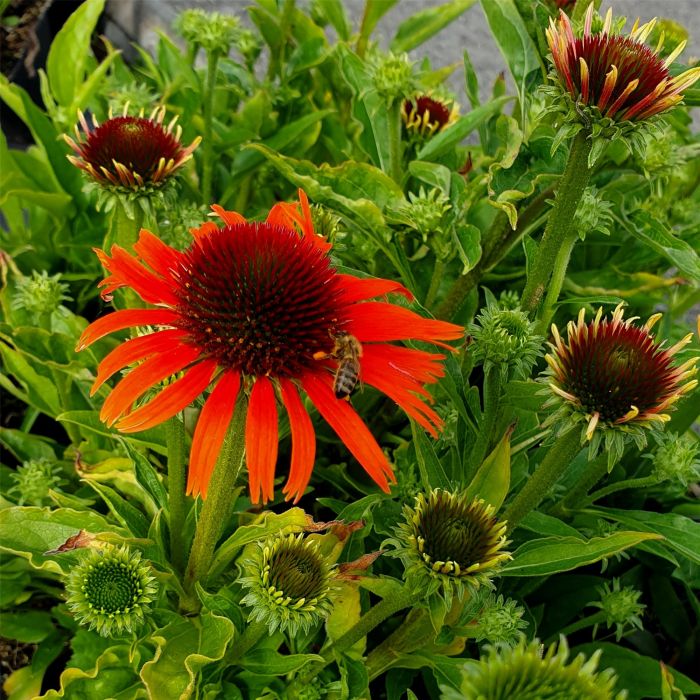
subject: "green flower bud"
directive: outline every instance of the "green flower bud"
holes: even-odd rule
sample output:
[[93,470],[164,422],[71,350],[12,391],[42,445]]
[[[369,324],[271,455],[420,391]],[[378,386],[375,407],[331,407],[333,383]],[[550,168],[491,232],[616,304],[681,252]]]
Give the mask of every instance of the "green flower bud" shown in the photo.
[[[616,640],[620,641],[626,632],[634,628],[642,630],[643,626],[641,616],[646,606],[639,602],[642,592],[632,587],[621,587],[619,579],[613,578],[612,587],[606,582],[603,587],[599,589],[601,600],[589,603],[590,606],[600,608],[605,618],[605,625],[609,628],[616,627]],[[595,636],[598,625],[596,624],[592,634]]]
[[558,645],[553,643],[545,652],[539,643],[522,641],[514,648],[503,646],[490,649],[488,655],[477,663],[465,665],[460,693],[451,688],[444,688],[443,700],[516,700],[601,700],[624,700],[627,696],[626,691],[615,691],[617,678],[610,668],[601,672],[597,671],[601,650],[596,651],[587,661],[583,654],[578,654],[569,664],[569,651],[566,640],[562,637]]
[[249,68],[252,67],[262,51],[262,45],[258,36],[250,30],[246,29],[240,29],[235,42],[236,47],[245,60]]
[[491,293],[487,291],[486,296],[487,305],[476,318],[474,323],[468,325],[472,340],[470,350],[476,364],[483,364],[485,372],[492,366],[500,367],[503,373],[507,374],[511,371],[517,376],[528,376],[538,357],[543,338],[534,332],[535,325],[524,312],[518,309],[507,309],[500,306]]
[[510,554],[502,551],[506,544],[506,523],[496,519],[494,508],[481,500],[468,498],[465,493],[452,493],[436,488],[427,497],[421,493],[416,498],[414,508],[404,506],[404,522],[396,529],[396,537],[389,540],[406,565],[406,580],[410,587],[428,596],[441,591],[450,605],[454,593],[461,601],[467,589],[472,592],[481,586],[492,586],[491,581],[501,564],[510,558]]
[[659,481],[680,482],[684,488],[700,479],[700,470],[699,449],[697,440],[684,435],[679,436],[671,433],[667,434],[662,433],[657,438],[659,443],[655,452],[650,456],[653,461],[653,474]]
[[158,99],[158,95],[150,89],[148,85],[142,82],[132,81],[126,84],[120,82],[114,79],[108,86],[104,93],[105,97],[107,98],[110,112],[116,114],[121,114],[129,110],[136,112],[151,112]]
[[518,605],[516,601],[511,599],[504,599],[501,594],[496,598],[492,593],[486,600],[482,609],[475,618],[476,626],[470,634],[476,641],[487,641],[493,644],[501,644],[515,647],[522,635],[521,630],[527,627],[527,622],[523,620],[524,608]]
[[319,204],[313,204],[311,207],[311,213],[314,230],[317,234],[322,236],[331,243],[335,242],[339,235],[342,236],[345,232],[341,218],[331,210],[324,206]]
[[375,53],[370,62],[370,67],[372,82],[377,93],[389,102],[393,102],[396,98],[404,98],[413,92],[414,84],[412,64],[406,54],[389,54]]
[[16,494],[18,505],[46,506],[50,501],[49,491],[56,488],[64,482],[54,471],[52,463],[46,459],[25,461],[11,476],[15,483],[9,490],[9,494]]
[[188,44],[202,48],[208,52],[217,52],[221,54],[227,54],[232,44],[237,41],[240,31],[240,23],[237,17],[216,12],[209,12],[199,9],[188,9],[181,13],[175,22],[175,28]]
[[611,211],[614,205],[602,198],[598,190],[593,185],[585,189],[582,197],[574,216],[574,226],[580,239],[584,240],[587,234],[598,232],[606,235],[610,235],[610,226],[613,222]]
[[15,294],[11,304],[13,308],[22,309],[36,315],[50,314],[59,308],[63,301],[71,300],[70,296],[66,293],[69,288],[67,284],[61,282],[61,274],[51,276],[45,271],[39,272],[35,270],[30,277],[21,276],[17,278]]
[[70,573],[66,584],[67,604],[79,623],[97,631],[101,636],[112,637],[137,631],[142,625],[150,610],[150,604],[156,599],[157,587],[149,564],[143,561],[139,552],[130,550],[127,546],[108,545],[102,549],[93,549],[86,553],[80,562]]
[[396,220],[409,226],[420,234],[424,242],[428,241],[429,236],[441,232],[444,214],[452,207],[448,198],[439,188],[434,188],[427,192],[421,187],[418,194],[408,193],[409,203],[399,208],[396,213]]
[[243,561],[244,577],[239,581],[248,591],[241,603],[252,608],[247,620],[261,621],[267,625],[270,633],[288,630],[292,637],[300,631],[306,632],[329,614],[332,608],[331,592],[334,573],[319,551],[316,542],[301,535],[275,536],[257,544],[250,557]]

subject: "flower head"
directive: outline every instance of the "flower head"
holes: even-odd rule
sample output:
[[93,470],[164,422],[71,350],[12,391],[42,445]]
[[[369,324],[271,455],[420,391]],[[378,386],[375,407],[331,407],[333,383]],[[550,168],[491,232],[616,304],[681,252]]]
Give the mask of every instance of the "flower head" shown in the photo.
[[503,646],[491,648],[488,655],[477,663],[465,665],[460,693],[446,689],[443,700],[522,700],[623,700],[627,697],[626,691],[615,691],[616,677],[611,669],[597,671],[601,650],[597,650],[587,661],[583,654],[578,655],[569,663],[569,650],[565,638],[561,637],[559,644],[551,644],[546,650],[536,641],[530,642],[522,641],[514,648]]
[[487,641],[493,644],[501,644],[513,646],[522,638],[522,630],[527,627],[527,622],[522,619],[525,609],[512,599],[505,599],[502,595],[496,596],[491,593],[474,619],[475,627],[469,634],[477,641]]
[[[314,233],[309,205],[304,192],[300,192],[301,205],[280,203],[272,209],[264,223],[247,222],[241,215],[213,206],[224,226],[209,222],[194,231],[194,241],[186,251],[178,252],[144,229],[134,247],[136,257],[115,245],[110,253],[97,252],[110,274],[102,283],[106,295],[127,285],[156,308],[120,310],[93,323],[84,331],[78,346],[80,350],[107,334],[133,326],[158,326],[155,332],[129,340],[108,355],[99,366],[93,393],[109,378],[126,366],[141,363],[114,389],[103,405],[100,418],[124,432],[143,431],[172,417],[212,386],[195,429],[189,468],[188,493],[204,495],[240,391],[250,395],[244,436],[252,502],[272,500],[278,445],[278,403],[289,415],[292,444],[290,476],[284,492],[298,501],[309,481],[315,458],[315,432],[302,399],[302,391],[379,486],[386,491],[393,474],[387,458],[349,401],[336,398],[334,384],[341,371],[386,394],[431,434],[436,435],[443,422],[425,400],[431,398],[423,385],[437,381],[443,372],[441,355],[394,345],[390,341],[413,339],[437,343],[462,337],[461,326],[425,319],[404,307],[373,299],[393,292],[412,298],[401,284],[379,279],[361,279],[337,272],[329,258],[330,245]],[[139,408],[131,408],[150,387],[181,371],[185,374]],[[339,344],[350,354],[338,354]]]
[[560,411],[552,416],[552,421],[564,417],[566,422],[586,421],[585,435],[597,448],[601,433],[606,433],[606,445],[613,461],[622,453],[622,432],[631,433],[642,446],[645,440],[643,428],[670,420],[667,410],[685,393],[698,385],[692,378],[696,372],[696,357],[677,367],[673,363],[673,356],[692,339],[692,333],[668,350],[654,340],[650,330],[662,315],[655,314],[642,326],[635,324],[636,317],[623,320],[624,311],[621,303],[609,319],[602,319],[602,308],[591,322],[585,323],[585,310],[581,310],[577,323],[569,322],[567,343],[563,342],[557,328],[553,325],[554,344],[550,344],[552,352],[546,356],[549,367],[546,373],[549,391],[554,394],[550,403],[560,403]]
[[175,27],[188,44],[203,48],[206,52],[218,52],[222,54],[227,54],[231,45],[236,41],[241,31],[240,22],[238,17],[217,12],[210,12],[197,8],[189,8],[180,14],[175,23]]
[[[639,602],[643,592],[629,586],[621,587],[619,578],[614,578],[612,582],[612,588],[607,581],[599,591],[601,597],[600,601],[590,602],[590,606],[599,608],[603,615],[606,627],[610,628],[615,627],[615,633],[616,641],[620,641],[626,632],[634,628],[642,630],[643,626],[641,616],[646,606]],[[595,636],[598,624],[595,624],[593,634]]]
[[288,534],[275,536],[255,546],[254,554],[243,562],[245,575],[240,581],[242,585],[248,591],[241,603],[252,608],[248,620],[264,621],[272,635],[276,630],[288,631],[293,636],[300,630],[306,632],[315,624],[326,617],[332,609],[331,592],[334,575],[331,568],[320,553],[316,542],[301,535]]
[[498,520],[493,507],[478,499],[471,500],[463,493],[453,493],[436,488],[427,497],[422,493],[417,496],[414,507],[404,506],[405,522],[399,525],[395,539],[390,541],[397,549],[407,566],[407,584],[429,596],[441,589],[448,601],[455,592],[461,600],[467,589],[476,590],[480,585],[491,586],[490,581],[501,564],[510,558],[510,554],[501,550],[506,544],[506,523]]
[[50,502],[50,490],[55,489],[64,482],[54,470],[54,465],[47,459],[24,461],[11,476],[15,484],[9,489],[9,493],[17,494],[19,505],[43,506]]
[[66,141],[76,154],[68,159],[77,167],[83,170],[99,185],[125,192],[150,192],[163,186],[174,172],[189,160],[200,141],[199,136],[190,146],[185,147],[180,143],[181,129],[174,118],[167,126],[163,126],[165,108],[156,108],[149,118],[128,116],[125,109],[122,116],[112,117],[100,125],[92,115],[93,129],[90,128],[84,115],[80,112],[79,120],[83,133],[75,126],[76,141],[64,134]]
[[425,138],[441,131],[454,121],[456,114],[449,104],[437,98],[426,95],[421,95],[405,100],[403,105],[402,116],[407,132]]
[[685,40],[663,61],[659,54],[661,43],[653,50],[644,44],[655,24],[655,20],[640,26],[636,23],[628,37],[611,33],[612,11],[608,11],[602,31],[596,35],[592,33],[594,3],[590,3],[585,19],[583,37],[575,37],[569,17],[561,10],[558,22],[550,19],[550,26],[546,33],[554,64],[559,81],[579,107],[586,106],[596,107],[599,115],[618,121],[640,121],[670,109],[684,98],[682,92],[700,78],[700,68],[693,68],[675,77],[670,76],[668,68],[685,47]]
[[17,278],[16,293],[11,303],[13,308],[23,309],[36,315],[49,314],[59,309],[62,302],[72,300],[68,293],[69,286],[61,281],[61,274],[51,276],[45,271],[39,272],[34,269],[30,278],[22,276]]
[[139,552],[131,550],[125,546],[108,545],[103,549],[92,549],[84,555],[79,564],[71,570],[66,584],[67,602],[79,623],[94,629],[101,635],[107,637],[120,635],[125,632],[133,632],[143,624],[145,617],[150,611],[150,605],[155,599],[157,587],[149,564],[143,561]]
[[652,473],[659,482],[668,482],[680,484],[685,488],[700,479],[700,446],[696,439],[690,437],[686,434],[682,435],[671,434],[661,434],[658,439],[658,447],[653,455],[647,455],[652,458],[653,466]]

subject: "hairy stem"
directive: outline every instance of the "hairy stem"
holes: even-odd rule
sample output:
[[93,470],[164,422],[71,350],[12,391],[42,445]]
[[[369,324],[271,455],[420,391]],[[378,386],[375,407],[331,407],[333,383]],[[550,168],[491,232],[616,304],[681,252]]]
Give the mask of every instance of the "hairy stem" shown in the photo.
[[493,437],[496,425],[496,420],[500,404],[501,384],[502,373],[500,365],[490,365],[485,373],[483,388],[483,400],[484,410],[480,424],[476,442],[472,448],[471,473],[474,474],[486,455],[493,441]]
[[630,489],[644,488],[657,485],[661,481],[657,476],[651,475],[652,476],[628,479],[611,484],[596,491],[591,494],[585,499],[584,506],[594,502],[619,491]]
[[185,491],[186,476],[185,457],[185,436],[184,425],[177,415],[166,422],[166,436],[168,451],[167,467],[168,471],[168,501],[170,517],[169,521],[171,562],[176,571],[182,572],[184,568],[184,561],[185,555],[183,537],[185,517],[187,509]]
[[538,506],[581,449],[580,440],[580,428],[575,426],[556,440],[521,490],[505,511],[503,518],[508,524],[508,530],[512,532],[527,514]]
[[428,290],[426,296],[424,305],[427,309],[431,308],[438,293],[444,272],[445,264],[440,260],[436,260]]
[[[522,295],[522,308],[532,314],[540,304],[555,263],[559,250],[568,238],[572,227],[576,210],[586,187],[590,180],[592,169],[587,165],[592,142],[588,139],[589,131],[583,128],[573,140],[565,170],[558,186],[554,206],[550,214]],[[558,289],[555,296],[558,298]]]
[[219,57],[218,51],[207,51],[206,83],[204,97],[204,128],[202,150],[203,173],[202,178],[202,203],[208,207],[211,203],[212,198],[213,158],[213,107],[216,82],[217,68]]
[[582,502],[586,497],[590,489],[598,483],[608,472],[608,454],[604,452],[587,464],[586,468],[582,476],[573,488],[562,501],[549,511],[552,516],[560,518],[565,516],[572,510],[582,507]]
[[396,183],[401,184],[402,176],[402,122],[401,117],[402,101],[399,99],[394,99],[388,110],[389,152],[389,174]]
[[548,328],[554,314],[554,308],[559,297],[561,291],[572,252],[578,236],[575,231],[571,231],[563,241],[555,257],[552,274],[547,291],[544,303],[540,312],[540,316],[535,332],[546,337]]

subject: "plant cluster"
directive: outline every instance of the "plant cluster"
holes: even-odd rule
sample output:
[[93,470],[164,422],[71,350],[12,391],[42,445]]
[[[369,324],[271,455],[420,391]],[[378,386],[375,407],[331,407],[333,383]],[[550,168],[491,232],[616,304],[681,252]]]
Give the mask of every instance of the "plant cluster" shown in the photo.
[[670,20],[627,24],[595,0],[482,0],[481,6],[511,77],[483,86],[464,52],[464,95],[452,91],[447,79],[457,68],[413,60],[413,52],[476,3],[456,0],[418,11],[398,27],[387,50],[375,39],[375,27],[395,2],[367,0],[357,27],[340,1],[256,0],[242,17],[190,8],[159,36],[153,55],[137,45],[135,61],[94,36],[105,0],[85,0],[57,33],[39,75],[41,105],[19,85],[0,75],[0,99],[32,135],[27,149],[11,149],[1,136],[0,384],[5,395],[0,431],[0,595],[3,690],[11,700],[28,698],[231,699],[465,698],[469,700],[680,699],[700,693],[694,665],[700,653],[700,493],[698,360],[700,356],[700,141],[689,110],[700,105],[700,66],[680,62],[688,32]]

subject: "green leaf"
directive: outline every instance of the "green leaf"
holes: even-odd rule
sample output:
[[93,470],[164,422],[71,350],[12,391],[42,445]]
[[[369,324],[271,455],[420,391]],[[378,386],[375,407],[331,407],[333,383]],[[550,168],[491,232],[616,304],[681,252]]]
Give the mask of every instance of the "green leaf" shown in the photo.
[[60,690],[50,690],[36,700],[54,700],[58,698],[67,698],[71,700],[95,700],[99,698],[110,698],[110,700],[135,700],[148,697],[142,683],[133,667],[134,661],[131,647],[127,645],[110,647],[100,656],[94,668],[87,671],[79,668],[68,668],[60,675]]
[[155,657],[143,666],[140,674],[148,693],[149,700],[185,700],[196,697],[196,683],[200,670],[208,664],[223,659],[228,644],[233,640],[235,629],[232,622],[228,619],[209,612],[192,619],[180,619],[152,633],[151,639],[156,645]]
[[[619,679],[616,687],[628,689],[628,700],[645,700],[649,698],[661,698],[662,675],[659,661],[639,654],[632,650],[609,642],[597,642],[580,645],[572,649],[572,656],[582,652],[588,657],[598,650],[602,652],[599,668],[613,668]],[[686,676],[674,669],[673,674],[677,687],[685,693],[694,695],[700,693],[700,685]]]
[[509,101],[514,98],[510,96],[502,96],[477,107],[466,115],[460,118],[449,127],[432,138],[420,149],[416,156],[417,160],[435,160],[452,149],[460,143],[473,131],[499,111]]
[[52,42],[47,59],[47,73],[52,91],[59,104],[65,107],[72,107],[77,90],[83,87],[83,80],[88,60],[91,55],[90,46],[91,37],[104,8],[105,0],[86,0],[67,20]]
[[412,50],[423,43],[436,34],[475,4],[476,0],[453,0],[435,7],[430,7],[411,14],[409,18],[400,24],[390,47],[393,52],[404,52]]
[[[62,413],[56,417],[56,421],[75,424],[89,431],[114,439],[117,435],[113,432],[99,419],[99,411],[84,410],[76,410]],[[148,448],[162,455],[167,455],[167,448],[165,441],[164,429],[161,427],[153,428],[125,438],[128,442]]]
[[659,513],[651,511],[639,511],[608,508],[598,508],[594,509],[587,509],[586,512],[617,521],[628,527],[644,532],[651,533],[664,540],[664,544],[696,564],[700,564],[700,524],[684,516],[673,513]]
[[409,164],[408,168],[411,175],[417,179],[433,187],[438,188],[448,197],[450,193],[451,170],[445,166],[440,164],[417,160],[413,160]]
[[700,257],[695,249],[689,243],[678,237],[660,221],[648,212],[638,210],[630,218],[630,224],[625,224],[626,231],[634,237],[642,241],[659,254],[665,257],[684,274],[696,281],[700,281]]
[[383,15],[391,9],[396,4],[398,0],[366,0],[364,15],[362,21],[362,35],[367,38],[372,32]]
[[260,675],[271,676],[282,676],[296,671],[310,663],[323,662],[323,657],[315,654],[293,654],[283,655],[274,650],[262,648],[250,651],[241,658],[240,663],[248,672]]
[[450,490],[451,484],[443,467],[434,450],[433,446],[422,427],[418,426],[414,421],[411,421],[412,434],[422,482],[425,489],[440,488]]
[[346,41],[350,38],[351,32],[351,27],[341,0],[325,0],[321,3],[317,3],[317,7],[324,15],[327,20],[334,28],[338,34],[339,39]]
[[481,0],[481,5],[495,40],[504,58],[516,85],[521,106],[522,114],[521,127],[524,127],[527,101],[535,86],[542,78],[545,72],[537,48],[532,40],[513,0]]
[[54,625],[51,614],[47,611],[29,610],[20,612],[2,612],[3,637],[25,643],[37,643],[42,641],[54,631]]
[[621,531],[605,536],[586,540],[573,537],[551,537],[532,540],[522,545],[514,552],[512,560],[500,572],[500,576],[543,576],[570,570],[596,562],[625,550],[647,540],[661,539],[660,535],[645,532]]
[[510,484],[511,442],[511,437],[515,426],[510,426],[494,449],[482,463],[467,490],[469,498],[481,498],[494,507],[498,512],[508,492]]
[[85,480],[97,493],[101,497],[117,520],[125,528],[135,537],[140,538],[147,538],[149,527],[148,521],[142,512],[128,502],[115,490],[105,484],[92,480]]
[[127,453],[134,463],[134,469],[136,478],[139,484],[150,494],[157,506],[167,511],[168,507],[168,496],[159,474],[147,458],[126,441],[123,442]]
[[214,575],[221,572],[234,560],[241,548],[250,543],[262,540],[272,534],[282,532],[286,533],[301,532],[308,523],[310,519],[301,508],[293,507],[280,514],[269,512],[263,512],[254,523],[238,527],[234,533],[218,548],[209,574]]
[[552,516],[536,511],[532,511],[520,522],[519,527],[533,531],[540,535],[559,537],[574,537],[582,539],[581,533],[574,528],[560,520]]
[[46,556],[45,552],[56,549],[70,537],[83,530],[95,535],[106,533],[125,534],[122,529],[110,523],[101,515],[93,511],[80,511],[63,508],[51,510],[45,508],[17,506],[0,510],[0,550],[14,554],[27,559],[34,568],[56,573],[69,569],[74,560],[70,553]]
[[459,258],[463,266],[460,274],[464,275],[474,268],[481,258],[482,253],[481,240],[481,232],[475,225],[461,223],[451,229],[452,239],[456,249]]
[[18,430],[0,427],[0,444],[7,450],[12,453],[19,462],[43,459],[56,460],[56,443],[48,438],[42,436],[38,436]]
[[0,353],[6,370],[19,383],[31,406],[53,418],[61,411],[61,404],[54,381],[38,373],[29,363],[21,353],[0,341]]

